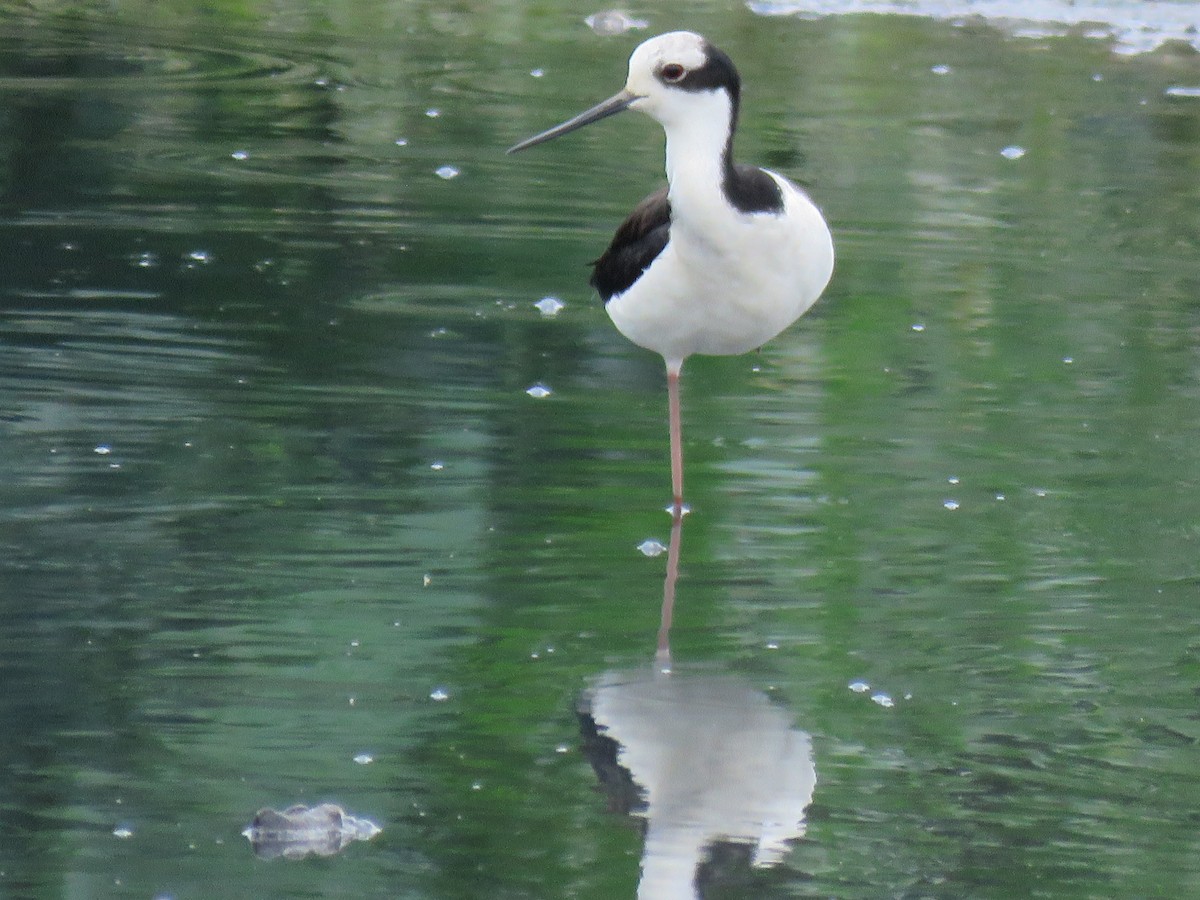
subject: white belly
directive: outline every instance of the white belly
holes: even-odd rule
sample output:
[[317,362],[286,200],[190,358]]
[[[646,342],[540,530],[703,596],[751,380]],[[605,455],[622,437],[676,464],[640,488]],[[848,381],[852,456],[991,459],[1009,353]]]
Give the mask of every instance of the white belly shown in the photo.
[[605,308],[618,330],[632,342],[663,355],[669,362],[679,362],[693,354],[724,355],[740,354],[759,347],[789,326],[814,304],[831,277],[834,257],[831,235],[820,213],[808,198],[783,178],[775,177],[785,191],[784,215],[734,213],[731,209],[689,228],[690,222],[674,220],[668,245],[632,287],[611,299]]

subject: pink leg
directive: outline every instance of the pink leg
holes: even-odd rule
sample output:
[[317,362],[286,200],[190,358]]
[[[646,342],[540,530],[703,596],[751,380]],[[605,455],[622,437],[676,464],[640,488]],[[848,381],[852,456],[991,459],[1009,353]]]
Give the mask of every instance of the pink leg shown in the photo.
[[673,499],[673,515],[678,518],[684,514],[683,497],[683,468],[682,449],[680,388],[679,384],[682,362],[667,360],[667,375],[671,464]]

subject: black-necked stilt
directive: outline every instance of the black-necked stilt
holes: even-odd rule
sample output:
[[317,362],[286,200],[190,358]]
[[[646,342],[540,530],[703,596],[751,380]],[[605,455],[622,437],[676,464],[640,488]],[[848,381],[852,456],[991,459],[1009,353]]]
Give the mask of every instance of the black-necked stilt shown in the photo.
[[509,153],[524,150],[626,109],[642,110],[665,128],[667,186],[644,199],[619,228],[607,250],[595,261],[591,284],[597,288],[616,327],[632,342],[663,355],[667,369],[674,514],[683,515],[679,377],[684,359],[693,354],[732,355],[755,349],[781,332],[810,308],[831,278],[834,256],[831,235],[821,213],[804,192],[777,173],[732,162],[732,144],[739,112],[740,78],[730,58],[698,34],[675,31],[645,41],[632,52],[625,89],[585,112],[510,148]]

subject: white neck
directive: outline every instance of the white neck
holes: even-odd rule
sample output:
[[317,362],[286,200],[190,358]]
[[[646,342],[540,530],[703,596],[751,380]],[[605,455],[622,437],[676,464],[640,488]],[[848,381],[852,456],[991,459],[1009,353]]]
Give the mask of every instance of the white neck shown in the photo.
[[732,110],[728,94],[722,90],[690,94],[685,107],[678,110],[679,115],[659,116],[666,132],[666,172],[669,184],[669,197],[676,222],[684,225],[689,220],[698,221],[728,207],[722,192],[724,172],[724,155],[729,133]]

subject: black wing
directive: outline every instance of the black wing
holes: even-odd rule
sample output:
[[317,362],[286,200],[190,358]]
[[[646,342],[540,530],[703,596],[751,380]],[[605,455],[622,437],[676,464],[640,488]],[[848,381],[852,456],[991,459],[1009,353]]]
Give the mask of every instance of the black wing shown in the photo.
[[627,290],[642,274],[662,251],[669,239],[670,209],[666,186],[642,200],[629,216],[619,227],[606,251],[592,263],[594,269],[590,282],[606,303],[614,296]]

